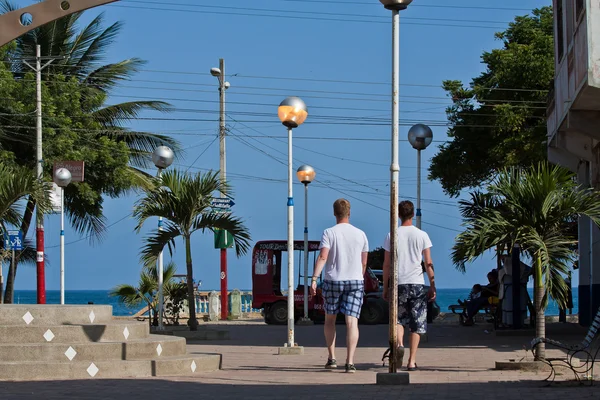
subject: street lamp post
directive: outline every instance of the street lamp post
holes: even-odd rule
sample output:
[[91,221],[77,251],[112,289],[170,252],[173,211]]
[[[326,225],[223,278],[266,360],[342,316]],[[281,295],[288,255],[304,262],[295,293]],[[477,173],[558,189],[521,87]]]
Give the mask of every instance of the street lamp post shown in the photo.
[[[217,77],[219,82],[219,99],[220,107],[219,130],[220,177],[221,183],[224,187],[226,180],[226,144],[225,139],[226,135],[225,114],[225,91],[230,87],[230,83],[225,80],[225,66],[224,59],[220,59],[219,68],[210,68],[211,75]],[[228,291],[227,254],[227,248],[220,248],[220,275],[221,283],[220,287],[221,291],[221,319],[226,321],[228,314]],[[227,244],[228,233],[224,231],[225,245]],[[219,196],[224,199],[227,195],[222,191]]]
[[398,283],[397,276],[398,267],[397,262],[398,258],[397,249],[398,199],[399,163],[399,68],[400,64],[399,51],[399,12],[407,8],[413,0],[380,0],[386,9],[392,10],[392,122],[391,153],[392,157],[390,169],[391,173],[390,198],[390,244],[391,266],[389,285],[391,286],[389,306],[389,341],[391,352],[390,351],[389,373],[397,373],[396,352],[397,330],[396,326],[398,311],[397,306],[398,302],[397,295],[397,287]]
[[70,184],[72,178],[71,174],[69,170],[65,168],[60,168],[56,170],[54,177],[54,181],[61,189],[61,219],[60,242],[60,304],[63,305],[65,304],[65,296],[64,273],[65,262],[64,247],[64,188]]
[[287,347],[295,347],[294,336],[294,268],[293,270],[294,256],[293,217],[294,217],[293,208],[292,167],[292,129],[297,127],[305,121],[308,115],[307,108],[304,102],[299,97],[288,97],[281,102],[278,108],[278,116],[282,123],[288,129],[288,174],[287,225],[288,230],[287,241],[288,263],[288,336]]
[[[157,169],[157,177],[160,179],[162,175],[162,170],[168,168],[172,163],[174,159],[174,153],[168,146],[159,146],[154,151],[152,155],[152,160]],[[158,257],[158,271],[157,275],[158,279],[158,295],[159,293],[158,316],[159,330],[163,330],[164,295],[163,292],[163,274],[164,270],[163,263],[163,251],[161,250]],[[162,217],[159,217],[158,226],[158,230],[162,231]]]
[[314,180],[316,173],[314,169],[309,165],[301,165],[297,171],[297,176],[300,182],[304,185],[305,191],[305,216],[304,239],[304,315],[302,322],[306,324],[312,322],[308,315],[308,265],[309,261],[308,242],[308,185]]
[[422,215],[421,208],[421,151],[426,149],[431,144],[433,137],[433,133],[429,126],[422,124],[416,124],[409,129],[408,136],[408,140],[413,148],[417,150],[417,200],[416,223],[417,228],[421,229],[421,219]]

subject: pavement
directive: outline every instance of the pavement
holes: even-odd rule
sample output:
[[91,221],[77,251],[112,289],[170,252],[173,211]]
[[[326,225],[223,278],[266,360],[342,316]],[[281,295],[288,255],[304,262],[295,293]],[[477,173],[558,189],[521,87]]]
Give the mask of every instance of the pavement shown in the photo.
[[[196,377],[105,380],[50,381],[44,382],[0,382],[0,400],[25,399],[99,399],[124,400],[186,397],[195,398],[278,399],[282,398],[343,399],[373,399],[380,396],[393,396],[397,398],[405,395],[420,399],[459,400],[467,399],[504,400],[508,398],[526,398],[530,400],[566,400],[569,396],[584,399],[600,398],[598,386],[584,386],[574,383],[571,375],[563,374],[557,378],[558,383],[548,388],[543,380],[547,372],[500,371],[494,369],[495,361],[532,360],[531,352],[525,352],[532,335],[516,336],[496,336],[489,325],[481,324],[471,327],[462,327],[455,324],[431,324],[427,340],[422,342],[417,361],[420,370],[410,373],[410,384],[405,386],[381,386],[375,384],[377,372],[387,372],[388,368],[382,366],[381,357],[387,346],[387,325],[360,326],[360,339],[355,361],[358,371],[354,374],[345,373],[343,367],[345,356],[345,326],[338,325],[337,352],[336,357],[341,368],[331,371],[323,369],[327,356],[324,344],[322,325],[296,327],[296,342],[304,347],[305,355],[279,356],[276,351],[287,339],[287,326],[268,326],[260,321],[230,321],[219,327],[229,331],[230,340],[188,342],[188,353],[223,353],[223,370]],[[548,335],[569,342],[580,342],[586,332],[576,326],[549,324]],[[561,356],[560,351],[548,349],[547,357]]]

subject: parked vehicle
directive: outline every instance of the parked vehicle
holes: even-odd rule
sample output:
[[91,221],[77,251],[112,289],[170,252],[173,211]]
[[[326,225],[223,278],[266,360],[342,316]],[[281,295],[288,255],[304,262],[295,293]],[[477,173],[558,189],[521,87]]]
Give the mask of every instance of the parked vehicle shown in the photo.
[[[269,324],[286,324],[288,316],[287,307],[287,294],[282,288],[282,268],[287,268],[287,262],[282,266],[283,255],[287,252],[287,241],[283,240],[257,241],[252,254],[252,308],[262,308],[265,322]],[[380,289],[379,280],[368,267],[365,274],[365,296],[360,323],[371,323],[388,322],[381,320],[380,306],[369,297],[370,293],[376,292]],[[297,285],[294,291],[294,313],[296,320],[304,315],[304,289],[302,272],[304,271],[304,241],[294,241],[294,253],[298,255],[299,263]],[[308,301],[309,317],[314,321],[324,320],[323,296],[320,288],[323,281],[319,278],[316,296],[308,295]],[[309,259],[309,276],[312,276],[316,259],[319,249],[319,241],[308,241]]]

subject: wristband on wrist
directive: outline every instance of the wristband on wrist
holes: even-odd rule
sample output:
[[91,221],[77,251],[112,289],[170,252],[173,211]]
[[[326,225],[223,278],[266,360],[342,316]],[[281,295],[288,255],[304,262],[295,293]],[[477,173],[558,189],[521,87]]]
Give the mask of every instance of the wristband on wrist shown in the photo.
[[316,277],[312,277],[311,281],[317,282],[316,281],[319,279]]

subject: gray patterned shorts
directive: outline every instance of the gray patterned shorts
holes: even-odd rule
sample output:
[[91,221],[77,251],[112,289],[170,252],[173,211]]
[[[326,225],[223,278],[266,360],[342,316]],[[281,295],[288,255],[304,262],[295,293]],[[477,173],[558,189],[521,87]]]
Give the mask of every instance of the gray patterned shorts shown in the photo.
[[405,284],[403,285],[398,285],[398,324],[409,327],[410,331],[414,333],[422,334],[426,333],[427,327],[427,292],[425,289],[424,285],[410,284]]
[[364,293],[364,282],[360,280],[331,281],[323,281],[322,289],[324,300],[324,306],[326,314],[335,315],[339,313],[352,317],[359,318],[360,316]]

